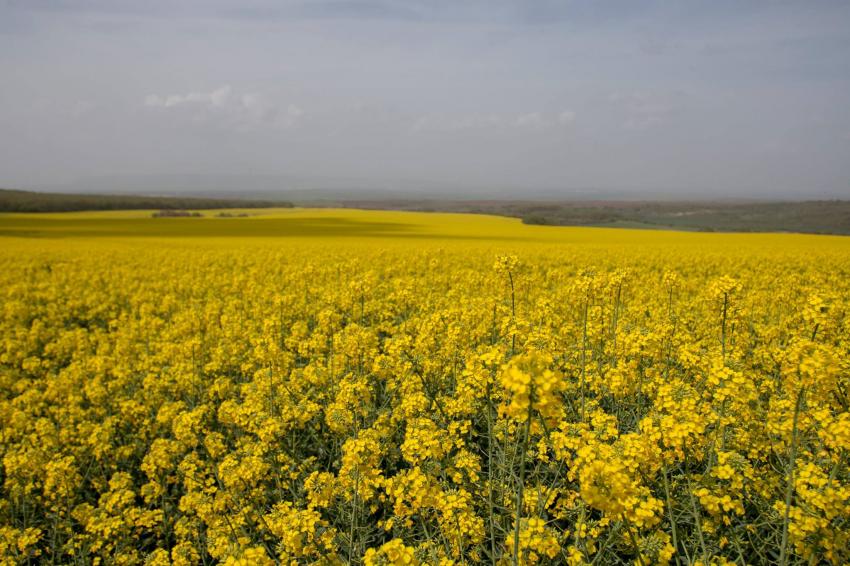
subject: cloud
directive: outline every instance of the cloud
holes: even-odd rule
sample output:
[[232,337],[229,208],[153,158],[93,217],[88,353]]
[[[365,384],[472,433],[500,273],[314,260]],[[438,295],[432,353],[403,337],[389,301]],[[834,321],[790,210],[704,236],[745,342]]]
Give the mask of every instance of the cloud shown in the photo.
[[623,128],[639,130],[645,129],[665,121],[677,106],[677,99],[682,97],[682,93],[673,93],[634,91],[630,92],[615,92],[609,95],[608,100],[623,112],[625,116],[623,123]]
[[515,125],[521,128],[530,128],[537,129],[544,126],[544,121],[542,115],[538,112],[532,112],[519,115],[514,122]]
[[231,85],[225,85],[208,92],[195,92],[168,95],[150,94],[145,97],[144,106],[162,111],[188,111],[196,121],[214,121],[222,125],[237,128],[255,128],[263,126],[274,127],[292,127],[306,114],[302,108],[294,104],[283,106],[261,93],[253,92],[235,93]]
[[297,118],[303,115],[304,113],[303,109],[291,103],[287,108],[287,115],[292,117]]
[[536,130],[542,130],[560,126],[561,127],[567,126],[573,123],[576,117],[576,113],[571,110],[563,110],[556,114],[536,112],[531,112],[518,115],[513,122],[514,126],[520,128]]
[[208,93],[200,92],[195,92],[184,94],[175,94],[163,96],[151,94],[145,98],[144,105],[152,107],[170,108],[184,105],[196,105],[205,106],[209,108],[219,108],[225,106],[230,98],[232,91],[231,85],[225,85]]
[[575,121],[576,115],[574,111],[569,110],[565,110],[560,112],[557,119],[559,124],[563,125],[567,125],[571,124]]
[[481,115],[475,114],[463,116],[450,116],[434,114],[429,114],[416,118],[411,129],[414,133],[425,132],[458,132],[468,130],[498,127],[504,125],[504,119],[494,114]]
[[462,116],[451,116],[436,114],[424,115],[416,118],[411,128],[413,133],[428,132],[455,132],[471,130],[496,129],[516,129],[538,131],[557,126],[567,126],[575,120],[575,112],[567,109],[555,115],[548,114],[538,111],[522,113],[517,115],[503,114],[473,114]]

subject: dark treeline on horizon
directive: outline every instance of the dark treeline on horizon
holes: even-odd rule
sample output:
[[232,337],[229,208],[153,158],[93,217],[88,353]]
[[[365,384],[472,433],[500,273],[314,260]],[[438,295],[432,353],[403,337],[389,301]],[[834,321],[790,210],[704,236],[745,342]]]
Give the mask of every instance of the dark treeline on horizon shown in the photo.
[[286,208],[294,206],[291,202],[270,200],[247,200],[228,198],[172,197],[122,195],[110,195],[43,193],[29,191],[0,189],[0,212],[63,212],[109,210],[141,210],[152,209],[167,210],[245,208]]

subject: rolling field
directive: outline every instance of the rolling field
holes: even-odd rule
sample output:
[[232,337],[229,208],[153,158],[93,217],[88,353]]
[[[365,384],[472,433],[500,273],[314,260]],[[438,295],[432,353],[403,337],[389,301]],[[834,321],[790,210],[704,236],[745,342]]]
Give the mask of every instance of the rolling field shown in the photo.
[[519,219],[478,215],[322,209],[252,209],[247,217],[151,218],[151,211],[0,215],[0,564],[470,564],[847,564],[850,557],[850,238],[783,234],[722,234],[524,225]]

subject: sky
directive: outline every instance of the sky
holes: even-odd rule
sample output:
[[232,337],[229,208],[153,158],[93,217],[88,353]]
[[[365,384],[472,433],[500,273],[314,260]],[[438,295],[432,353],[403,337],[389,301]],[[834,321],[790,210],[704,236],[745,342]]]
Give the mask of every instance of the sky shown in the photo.
[[475,194],[488,191],[519,198],[537,194],[699,197],[812,198],[850,197],[850,1],[737,1],[405,0],[387,1],[157,0],[0,0],[0,187],[46,188],[149,183],[154,192],[163,179],[263,179],[268,183],[330,184]]

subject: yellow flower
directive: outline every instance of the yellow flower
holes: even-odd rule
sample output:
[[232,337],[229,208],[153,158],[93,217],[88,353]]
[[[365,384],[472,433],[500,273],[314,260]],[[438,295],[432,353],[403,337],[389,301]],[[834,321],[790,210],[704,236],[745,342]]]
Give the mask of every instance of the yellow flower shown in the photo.
[[399,539],[394,539],[382,545],[377,549],[371,548],[367,550],[364,556],[364,564],[367,566],[401,566],[416,565],[420,562],[415,558],[413,548],[404,545],[403,541]]

